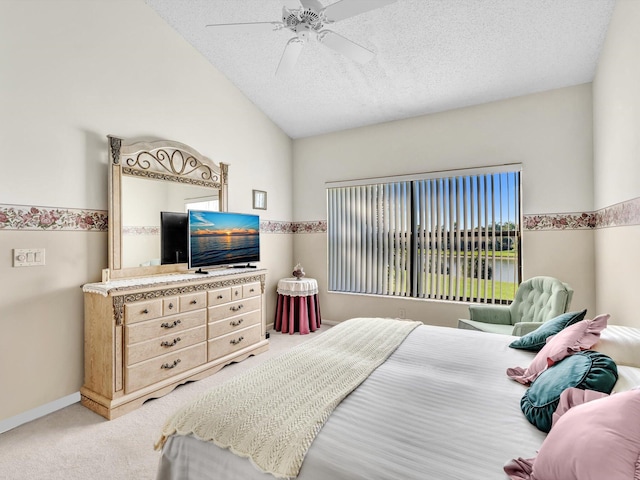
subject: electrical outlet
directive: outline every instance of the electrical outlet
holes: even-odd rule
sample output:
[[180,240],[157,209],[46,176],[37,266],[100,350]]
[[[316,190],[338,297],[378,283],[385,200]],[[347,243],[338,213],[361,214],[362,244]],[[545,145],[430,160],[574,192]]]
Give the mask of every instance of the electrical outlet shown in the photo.
[[13,267],[39,266],[45,265],[45,251],[44,247],[39,249],[13,249]]
[[406,317],[406,312],[404,308],[401,308],[399,311],[399,318],[401,319],[405,319]]

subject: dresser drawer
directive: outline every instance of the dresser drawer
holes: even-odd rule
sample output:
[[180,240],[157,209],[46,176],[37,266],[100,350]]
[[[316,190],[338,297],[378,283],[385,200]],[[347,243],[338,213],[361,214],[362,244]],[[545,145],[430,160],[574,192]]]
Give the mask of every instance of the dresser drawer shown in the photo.
[[231,296],[232,296],[231,300],[238,300],[243,298],[243,288],[240,284],[240,286],[237,286],[231,287]]
[[261,325],[258,324],[211,340],[208,343],[208,360],[211,361],[252,345],[260,341],[261,337]]
[[231,316],[235,316],[255,310],[259,310],[261,305],[261,301],[260,297],[251,297],[253,298],[239,300],[222,305],[211,307],[208,308],[208,321],[211,322],[223,319]]
[[180,312],[186,312],[204,308],[207,306],[206,303],[207,298],[206,296],[206,292],[199,292],[195,293],[182,295],[179,298],[179,304]]
[[206,310],[201,310],[184,314],[179,314],[155,319],[126,326],[125,335],[125,343],[129,345],[143,341],[158,338],[170,334],[176,334],[182,331],[206,324]]
[[207,339],[205,326],[200,326],[195,328],[183,331],[173,333],[160,337],[126,346],[126,364],[130,365],[168,353],[179,350],[183,348],[203,342]]
[[213,306],[222,304],[227,303],[231,301],[231,287],[226,287],[228,288],[223,288],[209,291],[207,292],[208,296],[208,305]]
[[161,381],[200,365],[207,362],[206,343],[202,343],[171,353],[166,354],[125,368],[125,391],[128,393]]
[[208,338],[212,339],[259,323],[261,319],[261,312],[258,310],[250,312],[244,314],[209,323],[208,328]]
[[175,314],[179,312],[179,301],[177,296],[175,297],[170,297],[163,299],[163,315],[166,316]]
[[261,287],[259,282],[255,282],[244,285],[243,286],[243,298],[247,298],[257,296],[261,294]]
[[125,323],[128,324],[148,320],[162,316],[163,303],[161,299],[125,304],[124,311]]

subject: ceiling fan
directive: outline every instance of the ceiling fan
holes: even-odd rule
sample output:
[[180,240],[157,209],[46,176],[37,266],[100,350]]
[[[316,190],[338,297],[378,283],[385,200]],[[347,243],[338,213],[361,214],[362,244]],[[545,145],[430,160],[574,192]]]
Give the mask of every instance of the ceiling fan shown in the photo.
[[288,74],[292,71],[305,44],[311,39],[315,39],[326,46],[359,63],[366,63],[374,57],[375,53],[330,30],[325,30],[325,26],[393,3],[398,0],[340,0],[326,7],[321,4],[319,0],[283,0],[282,21],[221,24],[210,24],[205,27],[211,27],[235,29],[255,28],[273,31],[287,29],[297,35],[288,40],[276,71],[276,75]]

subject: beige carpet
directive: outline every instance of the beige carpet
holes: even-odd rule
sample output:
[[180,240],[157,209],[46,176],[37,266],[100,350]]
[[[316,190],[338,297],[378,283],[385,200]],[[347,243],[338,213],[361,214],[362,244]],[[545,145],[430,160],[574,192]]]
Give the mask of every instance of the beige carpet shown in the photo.
[[166,396],[146,402],[141,408],[114,420],[108,421],[79,404],[75,404],[0,435],[0,478],[15,480],[52,480],[56,479],[73,480],[154,479],[160,453],[153,450],[153,444],[159,437],[163,424],[170,414],[199,394],[239,373],[283,352],[326,331],[329,327],[324,325],[320,330],[305,336],[283,334],[271,331],[270,350],[239,363],[230,365],[208,378],[181,386]]

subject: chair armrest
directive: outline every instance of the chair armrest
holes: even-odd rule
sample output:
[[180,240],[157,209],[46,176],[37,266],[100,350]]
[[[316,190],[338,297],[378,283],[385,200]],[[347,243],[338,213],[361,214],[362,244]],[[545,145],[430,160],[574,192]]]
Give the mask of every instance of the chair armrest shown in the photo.
[[476,321],[487,323],[508,325],[512,324],[511,317],[511,313],[509,307],[505,305],[469,305],[470,319]]
[[512,335],[517,336],[522,336],[527,334],[535,330],[543,324],[542,322],[519,322],[514,325]]

